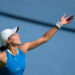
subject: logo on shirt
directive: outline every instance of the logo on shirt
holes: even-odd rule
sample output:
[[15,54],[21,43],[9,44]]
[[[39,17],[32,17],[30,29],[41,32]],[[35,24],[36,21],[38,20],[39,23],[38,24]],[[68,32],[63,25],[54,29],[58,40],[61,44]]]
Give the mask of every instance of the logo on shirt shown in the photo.
[[16,69],[17,71],[21,69],[19,68]]

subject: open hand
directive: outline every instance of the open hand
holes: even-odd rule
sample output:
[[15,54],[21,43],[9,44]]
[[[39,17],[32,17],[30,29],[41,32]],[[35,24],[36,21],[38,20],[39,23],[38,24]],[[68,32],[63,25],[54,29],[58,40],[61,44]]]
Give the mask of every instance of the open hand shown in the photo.
[[69,16],[65,18],[66,14],[64,12],[64,14],[60,20],[61,24],[64,25],[69,23],[72,22],[73,18],[73,15]]

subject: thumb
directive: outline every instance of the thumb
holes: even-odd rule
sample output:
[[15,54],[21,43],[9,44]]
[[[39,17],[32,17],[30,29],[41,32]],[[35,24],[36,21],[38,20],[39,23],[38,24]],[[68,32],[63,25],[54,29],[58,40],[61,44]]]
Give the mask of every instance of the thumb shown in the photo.
[[63,19],[66,15],[65,12],[64,15],[61,17],[60,22],[62,18]]
[[65,12],[64,15],[61,17],[65,17],[66,16]]

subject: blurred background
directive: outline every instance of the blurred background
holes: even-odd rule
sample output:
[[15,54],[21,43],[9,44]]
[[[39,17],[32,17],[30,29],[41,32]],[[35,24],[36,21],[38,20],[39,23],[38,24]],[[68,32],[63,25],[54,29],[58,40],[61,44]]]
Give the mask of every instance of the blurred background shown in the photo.
[[[64,13],[66,13],[66,17],[70,15],[74,15],[75,17],[75,0],[0,0],[0,31],[1,31],[6,28],[12,28],[16,26],[19,26],[20,28],[19,32],[22,43],[26,42],[30,42],[36,40],[42,36],[50,29],[55,25],[57,21],[59,21],[61,17]],[[75,75],[75,20],[73,20],[73,22],[63,27],[56,33],[52,39],[36,48],[31,51],[28,52],[26,56],[26,68],[24,72],[24,75]]]

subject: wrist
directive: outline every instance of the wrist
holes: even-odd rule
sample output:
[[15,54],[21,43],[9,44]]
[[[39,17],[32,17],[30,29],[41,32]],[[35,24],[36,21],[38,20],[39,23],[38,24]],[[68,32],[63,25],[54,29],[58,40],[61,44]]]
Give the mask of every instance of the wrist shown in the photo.
[[57,22],[55,26],[59,29],[64,25],[59,21],[60,22]]

